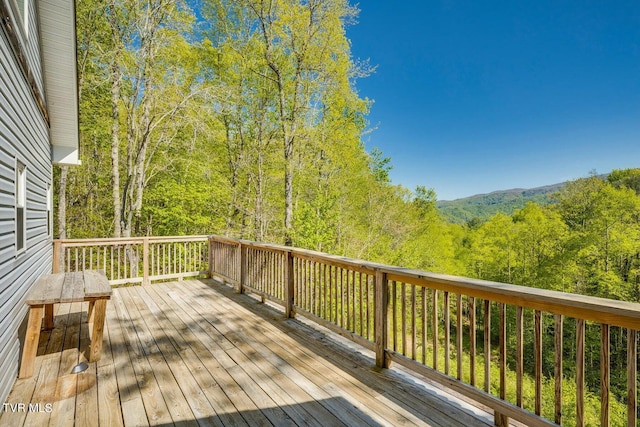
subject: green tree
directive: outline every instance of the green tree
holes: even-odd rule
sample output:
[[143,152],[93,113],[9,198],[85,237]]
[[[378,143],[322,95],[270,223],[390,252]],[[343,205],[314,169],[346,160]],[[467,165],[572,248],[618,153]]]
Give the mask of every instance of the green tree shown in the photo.
[[517,271],[514,282],[521,285],[548,289],[563,290],[562,265],[565,261],[563,257],[565,242],[568,236],[567,227],[558,213],[541,207],[533,203],[528,203],[525,207],[514,214],[513,219],[517,227],[517,234],[514,238],[518,254]]

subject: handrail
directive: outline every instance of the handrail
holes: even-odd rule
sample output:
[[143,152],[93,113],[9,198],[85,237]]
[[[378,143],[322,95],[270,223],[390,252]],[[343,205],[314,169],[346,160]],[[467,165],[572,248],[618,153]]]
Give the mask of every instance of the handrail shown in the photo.
[[118,285],[130,283],[148,283],[159,280],[168,280],[207,275],[209,271],[209,236],[177,236],[157,237],[148,237],[80,239],[54,240],[53,272],[79,271],[89,269],[101,269],[105,271],[111,285]]
[[[543,329],[554,336],[551,345],[555,366],[551,379],[555,384],[552,421],[559,424],[568,416],[563,412],[564,350],[568,344],[563,341],[565,333],[575,322],[575,356],[576,400],[575,415],[576,425],[583,425],[585,421],[585,349],[585,328],[587,321],[599,324],[601,331],[600,424],[609,425],[610,405],[609,399],[611,327],[627,328],[627,424],[635,427],[637,410],[637,331],[640,327],[640,304],[407,269],[290,247],[211,235],[211,275],[237,286],[239,292],[250,291],[283,305],[287,316],[294,317],[298,312],[375,351],[377,366],[386,367],[392,361],[415,370],[496,410],[495,421],[497,425],[508,425],[508,416],[530,425],[552,425],[551,419],[542,418],[543,352],[546,338]],[[516,380],[516,398],[507,401],[507,309],[512,315],[515,308],[515,348]],[[524,410],[524,333],[533,338],[534,365],[526,368],[534,373],[535,393],[532,411]],[[491,394],[491,360],[497,352],[499,381],[497,395]],[[470,373],[462,372],[463,360],[468,360]],[[482,355],[476,350],[481,335]],[[497,328],[491,326],[492,317],[497,318]],[[464,346],[464,331],[468,337],[468,345]],[[491,341],[498,334],[498,343]],[[533,319],[527,318],[530,309]]]
[[[637,426],[637,349],[640,324],[640,304],[420,271],[285,246],[212,235],[58,240],[54,241],[54,270],[104,269],[112,285],[179,279],[197,276],[213,277],[236,286],[239,292],[252,292],[283,306],[286,316],[303,315],[375,352],[378,367],[388,367],[393,361],[495,409],[495,425],[508,425],[508,419],[513,418],[531,426],[561,424],[569,415],[563,411],[563,400],[566,396],[565,353],[575,355],[571,376],[575,376],[575,425],[584,425],[586,412],[593,408],[585,399],[589,393],[585,383],[585,337],[587,329],[598,327],[601,335],[600,346],[600,425],[609,425],[610,406],[618,403],[609,401],[610,376],[610,346],[614,341],[619,349],[625,338],[616,328],[626,328],[627,425]],[[554,408],[543,408],[543,384],[553,383]],[[543,347],[547,358],[552,355],[554,367],[546,382],[543,372]],[[532,405],[527,407],[526,372],[531,376],[535,390]],[[515,369],[516,385],[507,384],[507,373]],[[526,365],[525,351],[533,349],[533,363]],[[565,336],[573,336],[574,343],[567,341]],[[508,340],[515,336],[515,343]]]

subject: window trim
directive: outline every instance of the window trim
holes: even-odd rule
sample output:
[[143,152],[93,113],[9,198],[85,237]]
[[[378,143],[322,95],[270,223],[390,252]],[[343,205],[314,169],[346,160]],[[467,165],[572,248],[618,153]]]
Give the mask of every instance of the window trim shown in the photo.
[[[27,247],[26,230],[27,232],[27,193],[26,189],[27,185],[27,165],[16,158],[15,175],[15,229],[15,240],[16,256],[25,252]],[[21,221],[19,221],[19,210],[22,210]],[[22,228],[22,233],[19,232],[19,228]]]

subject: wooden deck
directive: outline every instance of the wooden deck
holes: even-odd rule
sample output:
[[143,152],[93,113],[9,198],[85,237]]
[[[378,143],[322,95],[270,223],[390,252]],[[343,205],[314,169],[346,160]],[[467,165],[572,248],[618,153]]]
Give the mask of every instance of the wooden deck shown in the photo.
[[54,331],[42,333],[33,377],[17,380],[0,417],[0,425],[70,425],[87,426],[180,425],[258,426],[279,425],[321,426],[336,425],[392,425],[485,426],[493,424],[493,416],[463,402],[400,371],[375,369],[375,355],[352,344],[347,345],[338,337],[320,328],[312,327],[299,319],[285,319],[281,313],[249,296],[235,294],[232,289],[209,280],[166,283],[115,289],[108,307],[102,358],[82,374],[69,374],[74,366],[85,359],[90,337],[86,322],[86,303],[60,304],[57,308]]

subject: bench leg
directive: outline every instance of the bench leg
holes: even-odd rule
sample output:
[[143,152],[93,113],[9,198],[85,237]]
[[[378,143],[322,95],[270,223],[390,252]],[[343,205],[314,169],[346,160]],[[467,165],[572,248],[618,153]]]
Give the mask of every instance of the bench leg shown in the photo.
[[25,339],[22,357],[19,374],[19,378],[27,378],[33,375],[35,360],[37,352],[39,338],[43,315],[44,308],[41,304],[40,306],[31,306],[29,312],[28,324]]
[[87,320],[89,324],[92,324],[93,322],[94,308],[95,300],[93,300],[89,302],[88,311],[88,320]]
[[45,308],[44,321],[44,330],[48,331],[53,329],[54,327],[54,315],[53,304],[46,304],[44,308]]
[[90,346],[89,363],[100,360],[103,337],[104,324],[106,312],[106,307],[107,299],[99,299],[95,301],[92,312],[93,322],[91,326],[91,342]]

